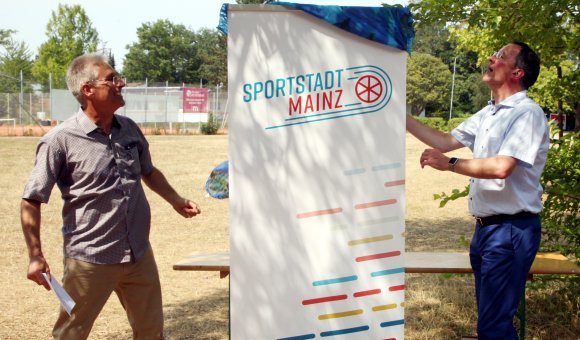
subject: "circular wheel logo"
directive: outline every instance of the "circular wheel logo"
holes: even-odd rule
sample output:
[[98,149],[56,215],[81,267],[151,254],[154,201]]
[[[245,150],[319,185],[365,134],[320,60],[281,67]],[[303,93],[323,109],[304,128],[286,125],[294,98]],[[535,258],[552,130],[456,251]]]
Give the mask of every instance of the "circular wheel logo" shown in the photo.
[[362,101],[366,103],[371,103],[376,101],[382,96],[383,92],[383,85],[377,77],[369,75],[367,75],[360,78],[357,82],[355,86],[356,96]]

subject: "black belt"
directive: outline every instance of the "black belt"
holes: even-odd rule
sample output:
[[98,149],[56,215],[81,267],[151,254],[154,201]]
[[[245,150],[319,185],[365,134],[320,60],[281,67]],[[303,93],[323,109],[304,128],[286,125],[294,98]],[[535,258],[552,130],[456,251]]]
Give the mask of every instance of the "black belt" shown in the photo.
[[535,217],[539,215],[536,213],[527,212],[523,211],[525,212],[521,212],[514,214],[500,214],[491,216],[483,217],[475,217],[476,221],[482,226],[486,226],[495,224],[499,224],[506,220],[519,219]]

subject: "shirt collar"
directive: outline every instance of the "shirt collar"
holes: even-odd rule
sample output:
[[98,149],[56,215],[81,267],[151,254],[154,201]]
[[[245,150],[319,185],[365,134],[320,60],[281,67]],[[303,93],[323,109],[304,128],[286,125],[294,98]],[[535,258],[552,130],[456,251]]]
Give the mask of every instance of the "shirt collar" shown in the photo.
[[507,107],[512,108],[517,105],[520,101],[526,98],[527,98],[527,92],[526,90],[522,90],[506,98],[500,103],[496,104],[495,100],[491,100],[487,103],[490,107],[490,112],[491,110],[494,115],[501,107]]
[[[88,135],[90,133],[100,128],[92,121],[89,118],[84,112],[81,108],[78,112],[77,115],[77,121],[82,130]],[[121,128],[121,126],[122,126],[120,122],[116,117],[116,115],[113,115],[112,126],[113,127]]]

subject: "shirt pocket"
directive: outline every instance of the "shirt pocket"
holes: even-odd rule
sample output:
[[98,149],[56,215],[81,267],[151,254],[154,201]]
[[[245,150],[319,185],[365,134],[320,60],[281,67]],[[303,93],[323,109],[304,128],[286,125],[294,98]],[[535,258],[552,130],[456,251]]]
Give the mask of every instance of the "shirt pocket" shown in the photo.
[[123,171],[128,177],[132,178],[136,178],[141,176],[141,170],[139,154],[138,148],[135,146],[133,146],[123,150],[121,160],[120,158],[120,163],[123,169]]

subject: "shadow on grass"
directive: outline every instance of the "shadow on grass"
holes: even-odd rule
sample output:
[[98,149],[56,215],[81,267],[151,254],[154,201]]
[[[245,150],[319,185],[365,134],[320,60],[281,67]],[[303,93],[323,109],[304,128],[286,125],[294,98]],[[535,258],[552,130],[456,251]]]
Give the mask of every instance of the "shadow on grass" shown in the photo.
[[406,219],[406,251],[439,251],[443,252],[460,251],[469,251],[469,243],[471,239],[474,228],[473,221],[462,218],[452,218],[428,220],[424,219]]
[[178,304],[165,305],[165,332],[168,340],[189,339],[210,340],[227,339],[229,331],[229,291],[226,289],[219,289],[210,295]]
[[439,274],[406,274],[406,288],[407,292],[405,312],[406,336],[410,339],[456,339],[463,335],[472,335],[476,333],[476,311],[473,280],[472,276],[468,274],[460,275],[454,275],[449,278]]

